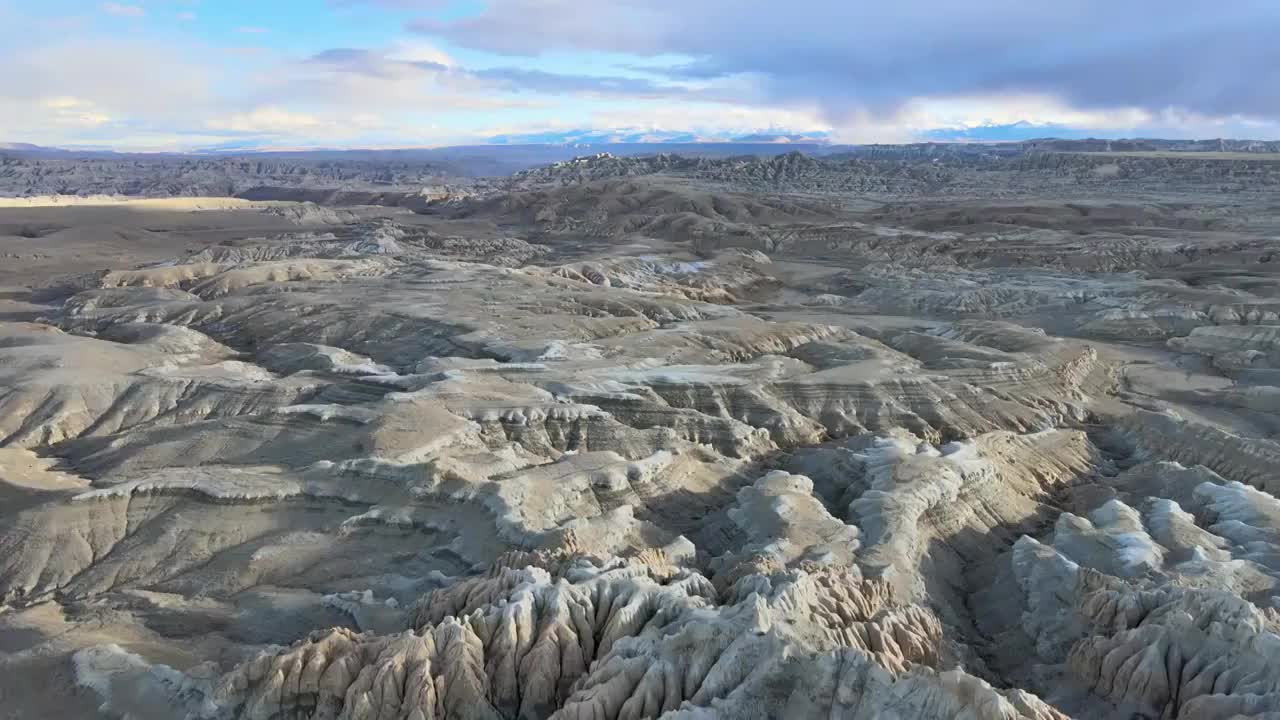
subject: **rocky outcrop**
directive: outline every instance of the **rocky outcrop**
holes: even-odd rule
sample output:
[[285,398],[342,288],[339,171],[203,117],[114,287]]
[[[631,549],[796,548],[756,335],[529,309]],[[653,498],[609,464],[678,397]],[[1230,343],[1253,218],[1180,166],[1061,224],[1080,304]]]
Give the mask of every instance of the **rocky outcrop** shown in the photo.
[[[800,703],[841,716],[861,717],[902,706],[949,712],[956,717],[1062,718],[1029,693],[1003,694],[959,670],[934,671],[941,662],[941,627],[928,611],[917,606],[892,607],[883,588],[824,571],[794,573],[771,580],[754,574],[738,581],[740,601],[721,605],[709,582],[697,575],[643,565],[566,559],[555,562],[556,576],[539,566],[496,566],[491,573],[424,597],[404,633],[381,636],[338,630],[319,632],[290,648],[266,652],[213,681],[153,669],[102,651],[82,653],[77,659],[79,676],[104,695],[127,679],[152,685],[176,674],[185,694],[170,693],[194,717],[276,718],[286,716],[316,718],[597,717],[698,717],[710,712],[765,717]],[[770,683],[787,691],[759,695]]]
[[[18,208],[0,231],[24,284],[0,288],[0,697],[22,716],[230,719],[625,718],[1263,718],[1277,713],[1280,640],[1280,444],[1275,207],[1260,198],[1269,160],[1170,157],[1071,154],[1072,146],[863,148],[847,156],[704,159],[595,157],[525,174],[506,183],[407,190],[284,189],[319,204],[160,202]],[[1228,203],[1180,195],[1212,182],[1218,191],[1255,180]],[[1145,192],[1174,172],[1169,196]],[[1055,191],[1027,198],[1029,178]],[[59,251],[75,272],[54,278]]]

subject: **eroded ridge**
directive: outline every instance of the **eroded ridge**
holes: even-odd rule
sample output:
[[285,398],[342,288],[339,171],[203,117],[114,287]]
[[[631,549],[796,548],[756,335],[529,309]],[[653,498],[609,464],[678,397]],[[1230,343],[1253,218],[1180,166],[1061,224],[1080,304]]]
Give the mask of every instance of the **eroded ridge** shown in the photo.
[[[172,237],[185,251],[146,244],[131,260],[46,277],[0,300],[0,692],[22,710],[51,707],[38,688],[59,687],[56,716],[270,720],[536,718],[1266,718],[1280,712],[1280,408],[1275,220],[1246,194],[1235,202],[951,199],[842,203],[837,188],[868,183],[917,193],[974,170],[932,167],[894,178],[875,177],[881,161],[822,161],[788,155],[771,161],[589,158],[461,192],[420,193],[411,207],[236,202],[195,210],[149,208],[136,238]],[[1096,161],[1023,159],[1016,173],[1092,172]],[[52,248],[73,241],[50,220],[37,235]],[[113,205],[97,210],[116,223],[140,222]]]

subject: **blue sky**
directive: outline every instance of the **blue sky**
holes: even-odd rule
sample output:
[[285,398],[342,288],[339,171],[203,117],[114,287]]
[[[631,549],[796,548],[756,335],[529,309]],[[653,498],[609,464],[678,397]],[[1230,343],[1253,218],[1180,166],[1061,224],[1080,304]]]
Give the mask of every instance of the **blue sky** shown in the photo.
[[0,0],[0,141],[160,150],[214,147],[405,147],[558,137],[690,137],[715,139],[767,132],[848,142],[885,142],[1001,135],[1003,125],[1021,137],[1043,126],[1047,135],[1280,138],[1280,2],[1239,0],[1217,5],[1197,0],[1075,0],[1059,3],[1019,0],[896,0],[892,3],[835,0],[317,0]]

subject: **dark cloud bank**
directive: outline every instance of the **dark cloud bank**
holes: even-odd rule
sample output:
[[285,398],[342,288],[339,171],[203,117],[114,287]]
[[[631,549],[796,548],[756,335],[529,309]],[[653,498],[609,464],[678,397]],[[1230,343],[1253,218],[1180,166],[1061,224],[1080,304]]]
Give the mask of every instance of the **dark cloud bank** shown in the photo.
[[[577,0],[492,0],[481,14],[449,22],[421,19],[410,28],[466,47],[517,56],[564,49],[618,52],[648,57],[675,54],[695,58],[693,62],[663,69],[673,79],[710,79],[749,73],[759,77],[771,102],[815,102],[835,121],[857,109],[887,111],[916,96],[942,97],[1002,93],[1045,93],[1081,108],[1139,107],[1156,113],[1170,107],[1211,116],[1240,115],[1280,119],[1280,0],[1053,0],[898,0],[872,3],[859,0],[793,0],[767,3],[726,0],[623,0],[596,3]],[[554,81],[539,76],[534,84],[546,86]]]

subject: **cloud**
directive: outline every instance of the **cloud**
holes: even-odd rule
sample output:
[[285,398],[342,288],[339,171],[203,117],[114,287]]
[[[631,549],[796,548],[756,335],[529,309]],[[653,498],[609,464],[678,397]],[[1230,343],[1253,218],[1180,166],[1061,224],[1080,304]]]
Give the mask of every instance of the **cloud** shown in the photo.
[[241,26],[236,28],[236,32],[246,34],[265,34],[270,31],[266,28],[254,26]]
[[516,56],[534,56],[553,50],[624,53],[639,57],[678,56],[687,61],[666,67],[671,79],[706,82],[738,76],[755,77],[767,103],[816,102],[832,122],[847,122],[867,112],[887,117],[913,99],[1017,94],[1051,96],[1070,106],[1088,109],[1130,107],[1156,113],[1172,107],[1206,115],[1280,116],[1280,42],[1280,4],[1272,0],[1233,0],[1229,7],[1200,0],[1076,0],[1072,2],[1028,2],[1024,0],[896,0],[890,4],[840,0],[792,0],[773,11],[732,0],[683,0],[675,13],[669,0],[585,3],[574,0],[491,0],[479,13],[451,20],[419,19],[410,28],[469,49]]
[[430,63],[441,66],[451,67],[456,64],[452,57],[434,45],[422,42],[402,42],[389,49],[384,53],[388,60],[416,63]]
[[256,135],[298,135],[311,136],[356,135],[360,132],[381,127],[384,122],[374,114],[355,114],[340,118],[328,118],[312,113],[297,112],[269,106],[206,121],[205,126],[211,130]]
[[489,81],[513,90],[547,93],[579,93],[593,95],[610,95],[639,98],[676,97],[690,94],[687,88],[673,85],[659,84],[647,79],[630,77],[568,74],[508,67],[499,67],[476,71],[471,74],[478,79]]
[[107,2],[102,5],[102,10],[111,15],[126,17],[144,17],[146,14],[145,9],[139,6],[121,4],[113,2]]
[[[785,4],[710,0],[622,0],[590,3],[577,0],[329,0],[315,19],[298,14],[287,44],[274,35],[237,40],[171,25],[181,41],[167,40],[141,22],[123,37],[109,16],[159,15],[193,21],[195,2],[127,0],[98,4],[99,14],[51,17],[0,0],[0,140],[60,142],[211,142],[269,138],[271,142],[382,145],[471,141],[498,134],[629,129],[634,134],[711,136],[827,132],[838,142],[907,141],[933,136],[971,137],[1021,123],[1103,135],[1280,137],[1280,42],[1280,1],[1236,0],[1215,7],[1200,0],[1077,0],[1070,2],[903,0],[880,4],[845,0],[788,0]],[[345,46],[323,22],[370,20]],[[376,28],[400,27],[407,17],[412,32],[364,41]],[[269,28],[245,25],[237,30],[259,36]]]
[[421,43],[406,46],[397,45],[384,48],[329,48],[297,61],[263,61],[258,72],[240,85],[240,100],[251,107],[268,106],[303,107],[341,113],[365,111],[389,117],[423,114],[439,117],[466,112],[529,109],[544,103],[540,98],[515,96],[492,81],[446,64],[453,62],[448,56]]
[[179,50],[160,43],[137,45],[110,40],[73,36],[59,43],[0,47],[0,65],[8,71],[0,76],[0,137],[48,145],[83,145],[155,148],[156,138],[185,136],[185,129],[199,127],[201,118],[214,110],[210,69],[194,63]]
[[311,114],[292,112],[278,108],[266,107],[244,113],[239,113],[206,121],[206,128],[241,133],[266,133],[273,134],[311,131],[323,125],[323,121]]
[[331,48],[316,53],[306,60],[307,63],[323,67],[336,73],[353,73],[375,78],[389,79],[408,72],[420,71],[439,72],[449,70],[448,66],[431,60],[401,60],[393,59],[385,54],[362,48]]
[[76,98],[91,103],[111,115],[142,114],[157,118],[185,116],[206,110],[214,100],[212,88],[219,74],[218,67],[208,64],[208,48],[173,45],[161,42],[137,43],[122,39],[87,36],[73,36],[64,40],[27,46],[0,46],[0,65],[7,70],[0,77],[0,96],[31,101],[52,96]]
[[41,99],[40,104],[48,121],[60,125],[78,127],[98,127],[111,122],[112,118],[98,107],[94,102],[69,96],[59,96]]
[[305,62],[339,73],[352,73],[372,78],[389,79],[415,73],[452,85],[500,91],[551,94],[573,94],[635,98],[681,98],[698,97],[705,100],[717,99],[713,91],[696,90],[679,84],[661,83],[648,79],[630,76],[570,74],[515,67],[493,67],[475,70],[457,66],[451,57],[431,46],[402,46],[388,50],[374,50],[362,48],[329,48],[312,55]]

